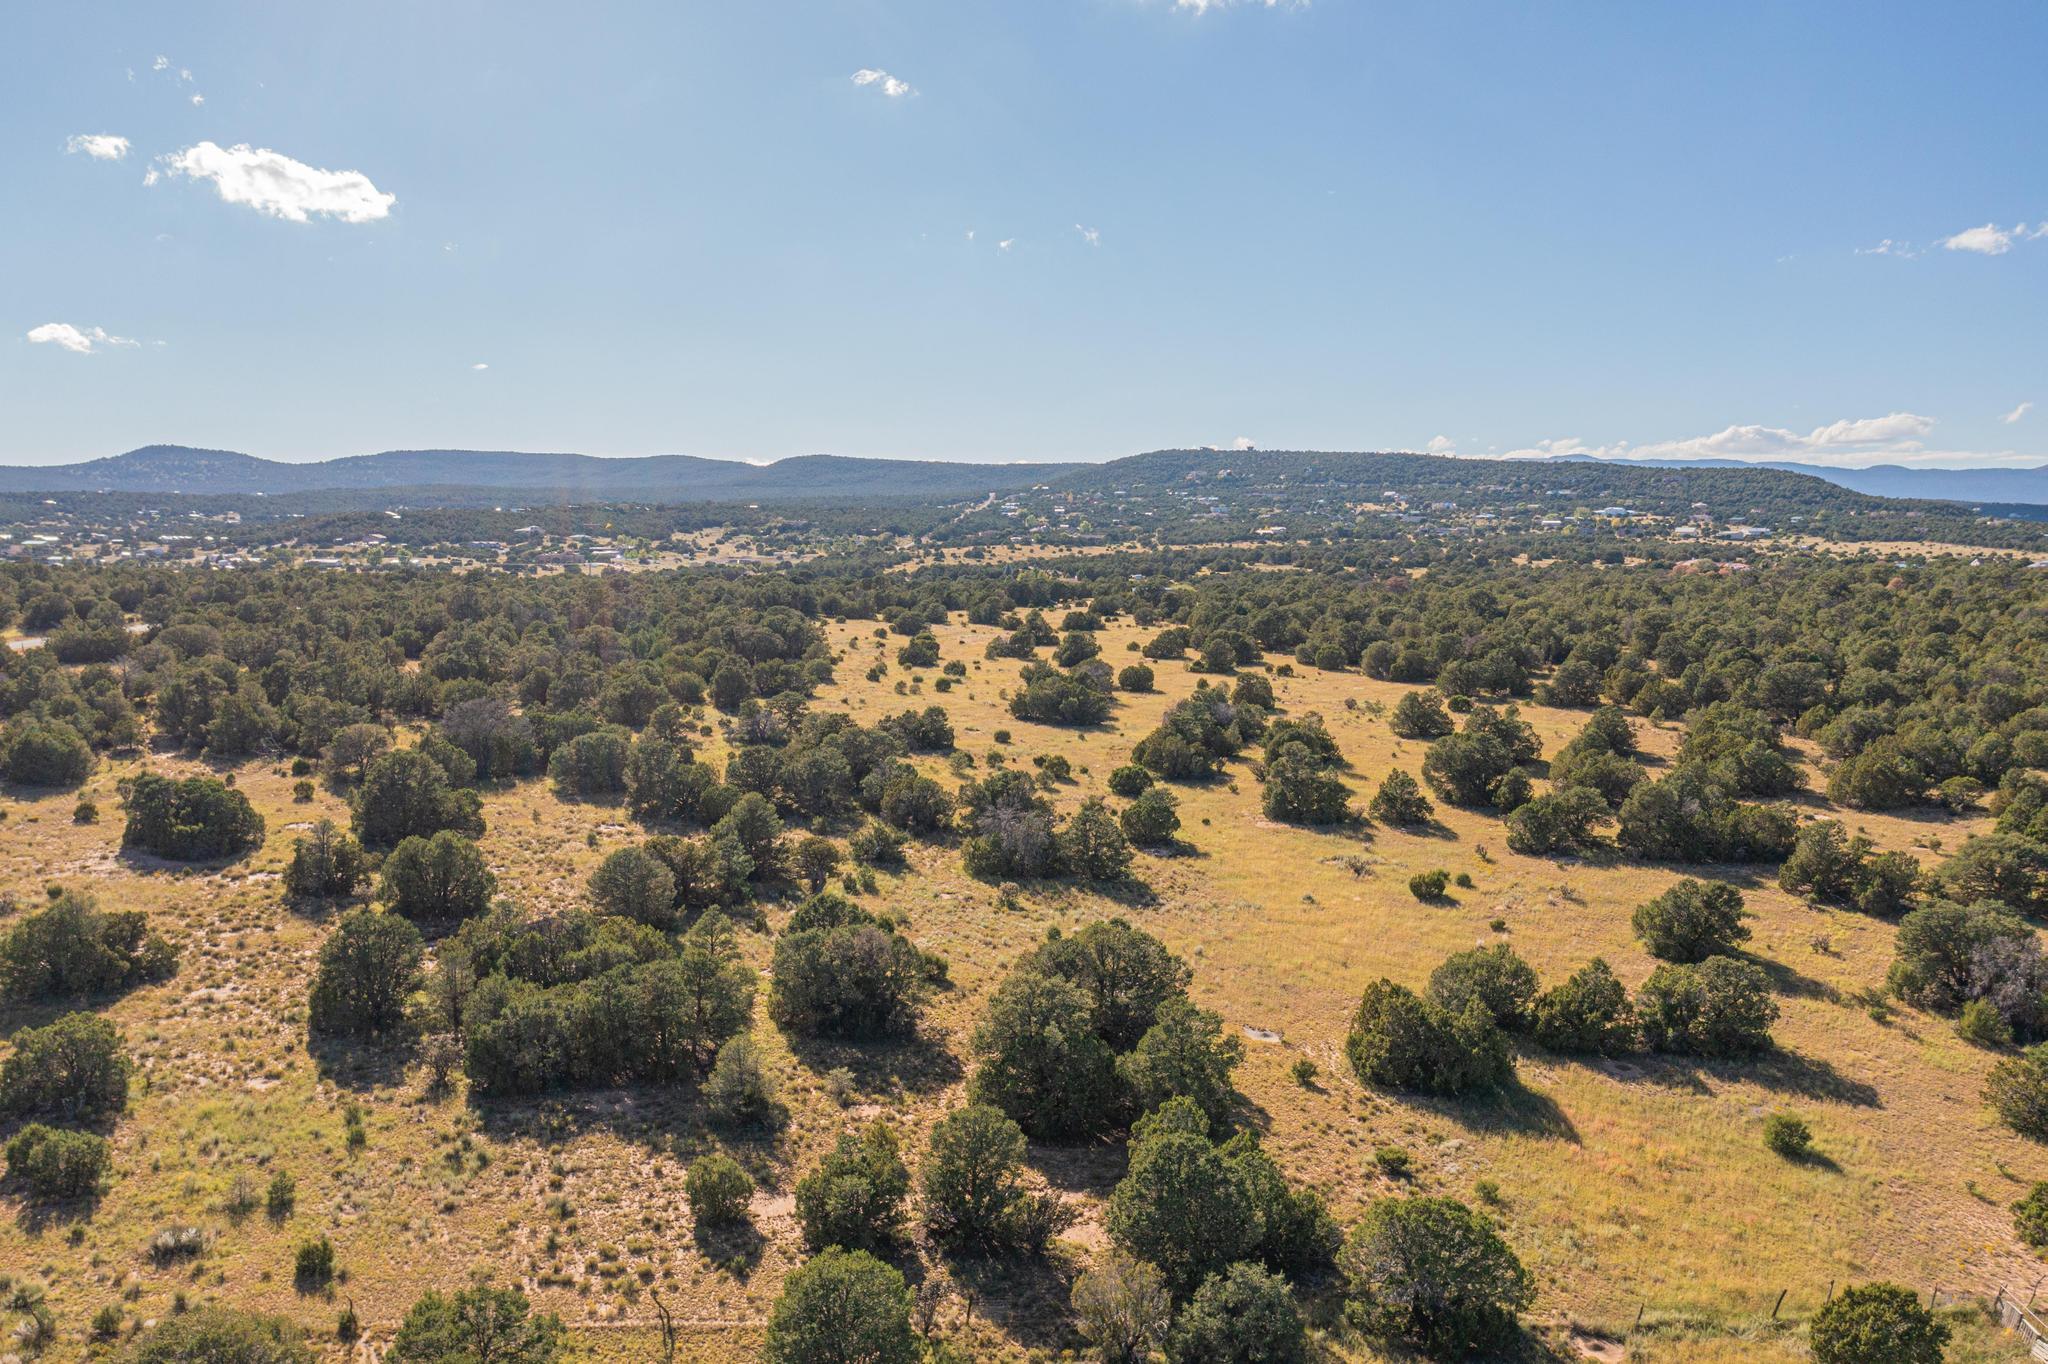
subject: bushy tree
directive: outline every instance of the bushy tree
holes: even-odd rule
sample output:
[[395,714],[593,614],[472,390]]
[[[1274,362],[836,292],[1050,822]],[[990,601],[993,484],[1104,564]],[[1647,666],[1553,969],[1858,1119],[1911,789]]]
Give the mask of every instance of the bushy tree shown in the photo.
[[1435,739],[1453,733],[1454,725],[1441,694],[1433,690],[1405,692],[1389,715],[1389,728],[1399,737],[1411,739]]
[[1057,1199],[1033,1193],[1023,1180],[1025,1137],[1017,1124],[995,1107],[974,1103],[951,1113],[934,1127],[918,1179],[926,1226],[935,1240],[953,1247],[984,1252],[1039,1249],[1059,1223]]
[[709,1153],[691,1162],[685,1177],[685,1194],[694,1220],[698,1225],[710,1227],[735,1225],[745,1219],[754,1188],[753,1181],[736,1161],[722,1153]]
[[826,927],[804,928],[780,935],[774,953],[769,1012],[778,1025],[794,1035],[857,1039],[906,1035],[915,1029],[918,1013],[929,990],[926,958],[906,938],[863,914],[859,919]]
[[8,1177],[21,1181],[33,1197],[52,1200],[84,1197],[97,1189],[112,1167],[108,1141],[99,1135],[49,1127],[40,1123],[30,1123],[15,1134],[5,1148]]
[[366,848],[392,848],[408,837],[429,838],[444,830],[479,838],[485,829],[476,792],[452,786],[444,769],[419,750],[402,750],[382,755],[370,762],[353,804],[355,835]]
[[1365,1321],[1439,1359],[1460,1359],[1508,1345],[1517,1331],[1517,1314],[1532,1302],[1535,1288],[1529,1274],[1489,1220],[1452,1198],[1417,1196],[1382,1200],[1370,1207],[1346,1243],[1342,1259],[1355,1312]]
[[1704,882],[1688,878],[1680,881],[1635,909],[1631,925],[1652,955],[1671,962],[1696,963],[1712,956],[1726,956],[1750,936],[1741,891],[1725,882]]
[[1132,857],[1130,844],[1115,818],[1099,798],[1091,798],[1083,803],[1056,835],[1055,844],[1058,862],[1072,874],[1096,882],[1119,881],[1127,874]]
[[0,937],[0,998],[27,1000],[112,993],[170,977],[176,968],[176,953],[160,935],[149,932],[146,915],[139,911],[109,912],[100,910],[92,896],[67,888],[41,910],[22,917]]
[[603,797],[616,795],[627,790],[627,758],[632,739],[630,732],[622,726],[610,725],[577,736],[553,750],[548,763],[548,774],[558,793],[572,797]]
[[1128,1093],[1140,1110],[1151,1110],[1173,1098],[1187,1098],[1198,1105],[1218,1131],[1225,1125],[1236,1103],[1231,1074],[1243,1058],[1243,1043],[1224,1033],[1219,1015],[1197,1008],[1182,995],[1161,1004],[1156,1021],[1130,1052],[1119,1059],[1118,1069]]
[[818,1167],[798,1182],[794,1190],[796,1211],[807,1247],[817,1250],[835,1246],[851,1249],[876,1249],[892,1244],[901,1231],[910,1177],[900,1155],[897,1134],[887,1123],[878,1120],[859,1130],[845,1132]]
[[1151,786],[1141,791],[1119,816],[1119,824],[1126,838],[1133,844],[1143,847],[1156,847],[1170,844],[1179,830],[1178,801],[1172,792],[1161,786]]
[[294,840],[292,856],[283,876],[286,894],[299,899],[330,899],[352,895],[368,879],[368,868],[360,846],[330,820],[322,819],[306,834]]
[[1124,1250],[1157,1266],[1177,1296],[1190,1295],[1205,1278],[1244,1256],[1255,1244],[1259,1232],[1248,1196],[1228,1164],[1205,1135],[1173,1129],[1136,1142],[1131,1151],[1127,1173],[1112,1195],[1107,1216],[1109,1235]]
[[1625,851],[1652,860],[1698,863],[1721,861],[1781,861],[1792,852],[1797,830],[1791,815],[1783,809],[1738,802],[1726,785],[1716,780],[1706,764],[1682,764],[1662,780],[1638,784],[1619,808],[1616,841]]
[[1112,794],[1128,799],[1135,799],[1154,784],[1153,775],[1145,768],[1136,764],[1125,764],[1112,770],[1106,782]]
[[519,1290],[482,1284],[447,1295],[430,1290],[414,1302],[385,1357],[394,1364],[552,1364],[567,1354],[566,1330],[554,1313],[533,1316],[527,1299]]
[[419,932],[407,918],[360,907],[343,915],[322,947],[309,999],[309,1026],[315,1034],[370,1035],[388,1032],[403,1024],[408,997],[420,984],[423,945]]
[[916,1364],[922,1354],[910,1321],[911,1297],[900,1272],[865,1252],[834,1249],[826,1250],[789,1276],[769,1318],[763,1356],[767,1364]]
[[35,787],[73,787],[84,781],[90,774],[95,762],[91,744],[72,726],[60,720],[41,720],[29,715],[16,720],[0,733],[0,773],[10,783]]
[[776,1090],[763,1062],[759,1045],[749,1033],[739,1033],[727,1039],[720,1048],[702,1091],[709,1112],[716,1121],[735,1126],[757,1126],[765,1124],[775,1113]]
[[1894,942],[1895,957],[1887,976],[1887,988],[1907,1002],[1938,1012],[1953,1012],[1980,996],[1989,982],[1979,970],[1979,958],[1995,952],[2001,944],[2034,943],[2033,931],[2023,921],[1996,902],[1984,901],[1966,905],[1937,900],[1902,917]]
[[1129,1051],[1155,1022],[1161,1007],[1169,1000],[1184,993],[1192,977],[1188,967],[1155,937],[1119,918],[1098,920],[1071,934],[1050,930],[1045,941],[1018,964],[1018,970],[1035,970],[1076,984],[1087,995],[1093,1032],[1117,1052]]
[[657,927],[669,927],[675,924],[677,908],[674,877],[665,864],[642,847],[625,847],[610,853],[593,873],[588,884],[589,896],[600,912],[628,918]]
[[1948,1326],[1935,1318],[1931,1310],[1921,1305],[1914,1291],[1889,1282],[1849,1287],[1829,1301],[1814,1317],[1809,1330],[1810,1349],[1816,1364],[1941,1364],[1951,1332]]
[[2048,1142],[2048,1044],[2037,1044],[2016,1056],[2003,1059],[1996,1064],[1987,1077],[1983,1097],[2005,1125],[2021,1135],[2040,1142]]
[[1768,978],[1760,966],[1723,956],[1712,956],[1697,964],[1668,964],[1657,967],[1638,992],[1635,1005],[1645,1045],[1656,1051],[1714,1059],[1759,1053],[1771,1045],[1770,1027],[1777,1019],[1779,1009],[1768,993]]
[[458,833],[445,829],[428,837],[410,836],[400,842],[384,861],[378,894],[395,913],[416,921],[449,922],[471,917],[487,910],[497,885],[476,844]]
[[1399,826],[1413,826],[1427,823],[1433,817],[1434,807],[1413,776],[1400,769],[1390,769],[1370,802],[1369,815],[1378,822]]
[[1320,826],[1340,823],[1350,817],[1348,788],[1302,744],[1292,742],[1282,747],[1267,767],[1262,806],[1267,817],[1278,821]]
[[1072,1140],[1114,1126],[1123,1101],[1113,1053],[1094,1028],[1096,1012],[1086,991],[1067,980],[1026,966],[1013,970],[997,989],[971,1039],[977,1064],[969,1089],[971,1100],[998,1108],[1032,1135],[1051,1140]]
[[1457,1015],[1385,979],[1367,986],[1346,1041],[1346,1053],[1359,1080],[1369,1085],[1448,1096],[1503,1085],[1513,1077],[1514,1060],[1505,1038],[1484,1005],[1475,1000]]
[[1513,804],[1503,799],[1503,793],[1496,791],[1496,803],[1512,810],[1506,821],[1506,841],[1511,851],[1536,856],[1577,850],[1589,841],[1594,825],[1607,814],[1607,804],[1597,791],[1581,786],[1569,786]]
[[1484,948],[1474,948],[1451,955],[1431,973],[1426,998],[1453,1015],[1462,1015],[1470,1004],[1477,1002],[1500,1027],[1513,1031],[1525,1030],[1531,1024],[1531,1009],[1540,984],[1534,970],[1505,942]]
[[132,1066],[121,1033],[112,1022],[88,1013],[65,1013],[46,1026],[23,1028],[12,1036],[13,1053],[0,1066],[0,1115],[28,1118],[47,1117],[67,1121],[92,1121],[118,1114],[125,1105]]
[[194,861],[239,856],[261,844],[265,822],[242,793],[211,777],[173,779],[146,773],[136,778],[129,795],[123,843],[171,860]]
[[1532,1007],[1532,1037],[1547,1050],[1568,1054],[1614,1056],[1633,1050],[1638,1039],[1634,1009],[1626,990],[1603,959],[1595,958],[1562,983],[1539,994]]
[[2000,902],[2015,912],[2037,916],[2048,915],[2048,844],[2019,833],[1997,832],[1968,839],[1935,873],[1935,881],[1948,896],[1960,902],[1987,900]]
[[1163,1344],[1172,1320],[1172,1302],[1163,1277],[1156,1267],[1113,1247],[1102,1254],[1091,1267],[1075,1279],[1070,1302],[1081,1333],[1094,1344],[1105,1364],[1143,1364],[1155,1346]]
[[1240,1262],[1210,1276],[1201,1284],[1174,1324],[1166,1349],[1169,1364],[1296,1364],[1308,1358],[1307,1332],[1286,1281],[1259,1266]]

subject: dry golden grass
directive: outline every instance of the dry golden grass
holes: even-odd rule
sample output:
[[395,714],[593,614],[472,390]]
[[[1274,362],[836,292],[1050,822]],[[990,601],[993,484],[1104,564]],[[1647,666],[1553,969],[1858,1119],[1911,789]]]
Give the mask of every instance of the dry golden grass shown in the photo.
[[[335,1312],[352,1300],[375,1343],[386,1342],[416,1293],[487,1271],[572,1323],[583,1359],[658,1359],[655,1292],[677,1316],[685,1360],[748,1360],[784,1275],[801,1259],[788,1192],[848,1122],[883,1113],[904,1127],[909,1152],[965,1088],[966,1037],[997,979],[1046,930],[1122,913],[1189,959],[1199,1003],[1279,1041],[1250,1041],[1239,1082],[1284,1167],[1327,1191],[1342,1221],[1390,1190],[1369,1159],[1385,1143],[1414,1153],[1418,1187],[1470,1198],[1482,1178],[1499,1188],[1498,1218],[1541,1285],[1534,1317],[1566,1351],[1570,1329],[1618,1339],[1647,1303],[1646,1322],[1689,1324],[1638,1339],[1634,1360],[1799,1359],[1798,1337],[1757,1330],[1783,1290],[1785,1317],[1805,1318],[1833,1285],[1883,1276],[1924,1288],[1986,1292],[2042,1273],[2012,1236],[2007,1205],[2048,1166],[2040,1150],[1996,1128],[1976,1098],[1990,1061],[1938,1018],[1901,1010],[1880,1022],[1855,997],[1881,984],[1894,932],[1887,923],[1802,905],[1762,878],[1746,882],[1757,953],[1780,984],[1782,1057],[1753,1065],[1587,1064],[1526,1056],[1520,1096],[1507,1105],[1419,1103],[1361,1089],[1342,1064],[1341,1041],[1360,990],[1381,975],[1418,987],[1446,953],[1502,936],[1550,980],[1601,954],[1632,985],[1652,968],[1628,929],[1629,911],[1682,873],[1607,859],[1548,861],[1509,854],[1497,819],[1439,807],[1441,830],[1312,832],[1269,824],[1244,764],[1216,785],[1180,788],[1185,854],[1137,858],[1148,894],[1111,899],[1071,886],[1030,886],[1015,910],[961,872],[953,849],[916,846],[908,874],[884,877],[882,900],[953,967],[916,1047],[790,1047],[760,1021],[793,1121],[780,1139],[727,1147],[756,1174],[758,1243],[699,1246],[680,1189],[686,1161],[718,1144],[689,1093],[587,1092],[544,1103],[472,1107],[461,1093],[431,1097],[418,1067],[366,1050],[307,1048],[303,993],[327,922],[292,912],[277,883],[296,825],[347,812],[333,792],[297,805],[281,766],[248,763],[235,776],[270,822],[264,850],[225,869],[179,870],[122,858],[114,783],[134,764],[104,765],[87,784],[103,822],[73,825],[74,793],[0,797],[0,887],[31,904],[49,881],[87,886],[109,906],[145,909],[183,953],[177,978],[102,1006],[126,1030],[145,1077],[113,1133],[118,1176],[92,1213],[43,1219],[10,1196],[0,1200],[0,1267],[46,1287],[64,1331],[49,1360],[86,1358],[85,1325],[108,1302],[142,1321],[209,1299],[295,1316],[330,1339]],[[942,701],[965,750],[984,762],[1004,729],[1012,762],[1063,752],[1078,778],[1053,794],[1064,809],[1095,793],[1167,706],[1198,682],[1181,664],[1158,665],[1159,693],[1122,697],[1110,725],[1077,733],[1013,721],[1003,704],[1017,665],[981,661],[991,628],[941,626],[942,651],[971,670],[948,695],[892,664],[899,641],[856,622],[833,629],[846,660],[818,703],[865,719]],[[1122,1171],[1119,1149],[1033,1150],[1034,1164],[1084,1212],[1050,1268],[979,1272],[970,1325],[957,1295],[939,1318],[980,1359],[1077,1346],[1061,1312],[1067,1275],[1101,1239],[1099,1205]],[[617,807],[560,801],[532,782],[487,796],[484,848],[505,892],[532,909],[570,904],[603,854],[640,836]],[[1359,805],[1392,765],[1418,772],[1423,745],[1395,739],[1380,716],[1402,687],[1308,670],[1274,682],[1288,713],[1321,712],[1348,758]],[[1955,847],[1982,819],[1849,817],[1885,848]],[[261,1188],[280,1167],[298,1178],[297,1212],[283,1224],[229,1210],[238,1176]],[[1762,1148],[1763,1117],[1783,1109],[1809,1119],[1826,1163],[1789,1165]],[[346,1280],[313,1297],[292,1287],[293,1247],[318,1232],[333,1238]],[[202,1224],[216,1240],[198,1263],[159,1269],[143,1251],[159,1228]],[[1405,888],[1411,873],[1440,866],[1475,880],[1446,904],[1420,905]],[[1528,707],[1548,752],[1577,730],[1583,715]],[[1120,667],[1141,633],[1123,625],[1102,632],[1105,660]],[[1970,1360],[2017,1358],[2005,1341],[1973,1327]],[[824,1072],[844,1065],[855,1079],[850,1108],[827,1095]],[[368,1144],[348,1149],[342,1111],[364,1110]],[[1675,752],[1676,729],[1642,727],[1651,754]],[[1289,1071],[1304,1054],[1320,1068],[1307,1089]],[[749,955],[765,966],[771,938],[743,934]],[[51,1011],[0,1014],[8,1032]],[[862,677],[877,656],[892,662],[879,684]],[[1339,1335],[1332,1357],[1371,1358]],[[197,767],[159,754],[155,769]]]

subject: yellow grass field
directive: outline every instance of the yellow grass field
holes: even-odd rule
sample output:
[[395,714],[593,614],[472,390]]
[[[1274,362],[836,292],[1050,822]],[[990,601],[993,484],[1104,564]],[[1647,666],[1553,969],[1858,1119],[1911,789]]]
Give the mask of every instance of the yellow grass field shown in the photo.
[[[182,953],[176,978],[105,1004],[140,1062],[140,1083],[113,1134],[117,1176],[90,1214],[47,1219],[0,1195],[0,1274],[44,1289],[61,1325],[49,1361],[92,1358],[86,1323],[112,1303],[135,1325],[210,1300],[292,1315],[331,1343],[336,1313],[353,1302],[368,1337],[330,1357],[375,1359],[415,1295],[487,1272],[571,1323],[581,1359],[662,1359],[656,1298],[675,1316],[679,1360],[752,1359],[767,1312],[800,1251],[788,1193],[847,1123],[883,1114],[905,1129],[907,1153],[965,1090],[968,1034],[1001,973],[1047,931],[1118,913],[1159,936],[1194,967],[1193,997],[1248,1040],[1238,1082],[1281,1165],[1327,1192],[1341,1223],[1395,1188],[1372,1172],[1377,1145],[1413,1152],[1417,1187],[1473,1200],[1482,1179],[1499,1189],[1495,1214],[1541,1287],[1533,1319],[1561,1356],[1716,1364],[1805,1358],[1799,1323],[1840,1286],[1879,1277],[1950,1292],[2027,1291],[2045,1271],[2013,1238],[2008,1204],[2048,1172],[2048,1153],[1996,1127],[1977,1096],[1992,1059],[1935,1016],[1870,1006],[1892,955],[1890,924],[1806,905],[1740,870],[1759,957],[1778,987],[1780,1054],[1757,1063],[1569,1062],[1525,1052],[1519,1094],[1506,1104],[1415,1101],[1364,1090],[1345,1067],[1340,1044],[1361,989],[1383,975],[1418,988],[1446,953],[1505,939],[1550,982],[1599,954],[1633,987],[1653,966],[1628,927],[1632,908],[1680,878],[1679,870],[1612,859],[1543,860],[1510,854],[1497,819],[1440,806],[1436,832],[1298,830],[1266,822],[1246,764],[1215,785],[1179,788],[1185,853],[1136,859],[1144,891],[1110,898],[1066,885],[1027,886],[1016,909],[960,871],[957,848],[914,844],[910,871],[883,879],[881,901],[952,968],[916,1046],[789,1046],[760,1018],[793,1122],[777,1139],[730,1148],[759,1182],[755,1241],[699,1243],[682,1196],[683,1166],[718,1143],[690,1092],[578,1092],[548,1102],[471,1106],[461,1091],[432,1096],[420,1067],[368,1050],[307,1046],[304,995],[327,923],[287,906],[278,880],[296,830],[321,817],[347,822],[345,798],[323,787],[301,804],[281,763],[246,763],[233,774],[269,822],[265,848],[228,868],[182,869],[121,853],[117,781],[142,763],[103,764],[81,793],[0,796],[0,887],[31,908],[51,883],[87,888],[107,907],[144,909]],[[832,628],[844,660],[816,703],[870,721],[912,705],[945,704],[966,753],[1066,754],[1077,779],[1053,793],[1063,810],[1094,794],[1196,674],[1161,663],[1157,694],[1120,696],[1111,724],[1087,732],[1013,721],[1003,703],[1018,665],[981,660],[993,628],[938,627],[944,657],[968,662],[969,675],[947,695],[892,662],[900,642],[859,621]],[[978,1360],[1082,1350],[1063,1313],[1067,1278],[1103,1240],[1099,1208],[1122,1171],[1122,1148],[1033,1149],[1033,1165],[1083,1213],[1045,1269],[959,1270],[938,1324]],[[601,856],[642,836],[619,807],[561,801],[532,781],[486,794],[484,850],[504,894],[532,910],[573,904]],[[1405,688],[1347,673],[1274,678],[1285,713],[1320,712],[1346,756],[1359,805],[1392,766],[1418,773],[1423,745],[1395,738],[1381,717]],[[1850,828],[1931,861],[1988,820],[1850,815]],[[1793,1165],[1763,1148],[1763,1119],[1783,1110],[1807,1119],[1825,1160]],[[345,1275],[317,1297],[293,1289],[294,1247],[324,1232]],[[212,1242],[198,1260],[158,1267],[146,1252],[158,1230],[190,1223]],[[2018,1360],[2018,1343],[1964,1316],[1953,1359]],[[1407,878],[1436,866],[1473,878],[1445,904],[1418,903]],[[278,1168],[297,1177],[297,1210],[281,1223],[265,1217],[260,1192]],[[1524,707],[1551,753],[1583,724],[1583,713]],[[1141,633],[1121,622],[1101,633],[1105,661],[1121,667]],[[1332,1321],[1318,1335],[1330,1359],[1374,1358]],[[1635,722],[1647,752],[1669,756],[1678,731]],[[349,1149],[343,1112],[360,1106],[368,1142]],[[768,964],[770,935],[741,935],[756,966]],[[942,1261],[912,1254],[913,1272],[948,1281]],[[843,1105],[824,1078],[840,1066],[854,1081]],[[72,822],[80,794],[98,802],[99,823]],[[53,1011],[0,1012],[8,1033]],[[201,765],[158,753],[142,761],[163,772]],[[1289,1073],[1303,1055],[1319,1067],[1307,1088]],[[234,1212],[238,1182],[258,1193],[254,1211]]]

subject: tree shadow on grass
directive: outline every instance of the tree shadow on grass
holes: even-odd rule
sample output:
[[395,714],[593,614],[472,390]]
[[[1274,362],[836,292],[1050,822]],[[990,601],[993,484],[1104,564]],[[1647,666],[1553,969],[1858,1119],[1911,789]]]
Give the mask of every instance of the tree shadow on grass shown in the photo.
[[1057,1255],[948,1256],[946,1264],[964,1308],[1027,1350],[1052,1352],[1075,1343],[1070,1314],[1073,1272]]
[[1405,1100],[1448,1119],[1477,1135],[1513,1134],[1563,1141],[1579,1145],[1580,1133],[1558,1104],[1549,1096],[1530,1088],[1517,1077],[1499,1090],[1457,1098],[1404,1095]]
[[819,1075],[842,1069],[850,1074],[856,1087],[864,1094],[891,1099],[930,1094],[955,1085],[964,1074],[961,1064],[937,1037],[918,1037],[857,1042],[826,1038],[806,1038],[784,1035],[798,1062]]
[[415,1052],[416,1037],[409,1033],[401,1033],[370,1040],[316,1035],[309,1037],[307,1048],[320,1078],[348,1091],[363,1092],[394,1088],[403,1082],[406,1069]]
[[706,1226],[700,1223],[693,1226],[692,1236],[695,1247],[705,1259],[744,1283],[758,1266],[769,1243],[750,1216],[730,1225]]
[[1881,1098],[1874,1086],[1844,1076],[1831,1064],[1780,1047],[1751,1058],[1709,1059],[1662,1055],[1637,1055],[1603,1064],[1603,1071],[1617,1080],[1684,1088],[1703,1095],[1713,1092],[1709,1080],[1727,1083],[1749,1082],[1772,1092],[1809,1100],[1839,1103],[1861,1108],[1882,1108]]
[[1774,959],[1745,952],[1739,954],[1739,958],[1759,967],[1768,977],[1775,992],[1794,997],[1816,999],[1831,1003],[1841,1003],[1842,995],[1836,987],[1802,973],[1790,965]]

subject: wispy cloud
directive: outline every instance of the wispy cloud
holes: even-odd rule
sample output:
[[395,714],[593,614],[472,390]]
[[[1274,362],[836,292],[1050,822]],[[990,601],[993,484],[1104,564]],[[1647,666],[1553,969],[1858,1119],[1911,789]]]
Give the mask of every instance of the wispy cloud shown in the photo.
[[917,95],[916,89],[907,82],[898,78],[883,70],[871,68],[865,68],[855,72],[851,78],[856,86],[877,88],[888,98],[895,99]]
[[1076,223],[1075,230],[1090,247],[1099,247],[1101,238],[1099,230]]
[[50,344],[78,354],[91,354],[108,347],[130,347],[138,344],[135,340],[110,334],[98,326],[81,328],[71,324],[51,322],[35,327],[26,334],[26,339],[32,344]]
[[999,240],[998,245],[999,251],[1006,253],[1010,252],[1014,245],[1017,239],[1013,238]]
[[481,372],[489,369],[488,363],[482,362],[472,363],[470,367],[472,371]]
[[66,143],[66,153],[76,154],[81,153],[98,160],[121,160],[128,154],[131,145],[127,137],[110,134],[80,134],[69,137]]
[[1506,452],[1505,458],[1549,458],[1576,454],[1615,460],[1695,460],[1718,459],[1752,462],[1795,462],[1844,467],[1861,467],[1881,463],[1934,467],[1980,467],[2038,463],[2040,458],[2011,451],[1977,451],[1931,448],[1927,440],[1936,424],[1933,418],[1909,412],[1895,412],[1884,416],[1837,421],[1805,432],[1756,424],[1730,426],[1709,435],[1639,444],[1622,441],[1600,446],[1575,437],[1550,439]]
[[1426,447],[1428,452],[1434,454],[1447,454],[1455,452],[1455,443],[1448,436],[1439,434],[1431,439]]
[[2021,420],[2035,407],[2033,401],[2022,401],[2001,419],[2006,425],[2015,424]]
[[1250,10],[1304,10],[1309,7],[1309,0],[1174,0],[1174,8],[1195,14],[1205,14],[1211,10],[1230,10],[1234,8],[1246,8]]
[[386,218],[397,196],[380,191],[365,174],[354,170],[331,171],[313,167],[276,151],[239,144],[227,149],[207,140],[162,158],[164,173],[212,182],[224,202],[245,205],[268,216],[305,224],[314,215],[333,217],[345,223],[360,224]]
[[1910,243],[1886,238],[1873,247],[1856,247],[1856,254],[1891,256],[1909,259],[1917,257],[1924,252]]

